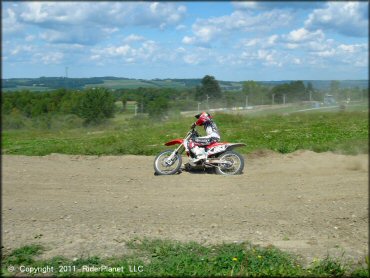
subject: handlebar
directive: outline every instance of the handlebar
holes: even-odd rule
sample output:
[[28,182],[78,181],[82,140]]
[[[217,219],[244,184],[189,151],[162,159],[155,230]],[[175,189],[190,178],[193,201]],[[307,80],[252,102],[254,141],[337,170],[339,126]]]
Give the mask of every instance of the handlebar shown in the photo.
[[196,126],[197,125],[193,124],[187,134],[186,137],[188,140],[191,137],[196,136],[194,137],[198,137],[200,136],[197,130],[196,131]]
[[190,128],[190,129],[187,134],[185,138],[185,139],[189,139],[193,134],[196,134],[196,136],[199,136],[198,132],[196,131],[196,127],[195,123],[193,123]]

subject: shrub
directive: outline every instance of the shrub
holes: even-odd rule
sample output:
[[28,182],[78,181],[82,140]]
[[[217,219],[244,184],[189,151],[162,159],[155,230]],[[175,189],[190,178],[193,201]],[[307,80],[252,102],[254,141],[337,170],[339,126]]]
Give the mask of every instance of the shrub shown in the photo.
[[115,108],[114,103],[114,98],[112,94],[108,90],[104,88],[91,88],[93,89],[88,89],[82,97],[81,104],[79,112],[79,115],[84,119],[87,124],[93,123],[94,124],[102,122],[105,119],[113,117]]

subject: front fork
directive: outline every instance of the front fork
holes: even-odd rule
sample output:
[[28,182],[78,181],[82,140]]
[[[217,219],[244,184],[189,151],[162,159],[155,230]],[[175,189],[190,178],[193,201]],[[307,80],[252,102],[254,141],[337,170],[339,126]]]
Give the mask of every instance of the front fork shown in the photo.
[[165,163],[171,165],[174,161],[174,157],[175,159],[176,155],[180,153],[181,155],[184,151],[184,150],[188,151],[187,145],[188,143],[189,138],[190,138],[192,133],[190,131],[185,138],[184,137],[183,143],[178,146],[171,154],[166,160]]
[[181,155],[185,149],[186,148],[182,145],[184,144],[180,144],[171,154],[166,160],[165,163],[169,165],[172,165],[176,156],[176,155],[180,153]]

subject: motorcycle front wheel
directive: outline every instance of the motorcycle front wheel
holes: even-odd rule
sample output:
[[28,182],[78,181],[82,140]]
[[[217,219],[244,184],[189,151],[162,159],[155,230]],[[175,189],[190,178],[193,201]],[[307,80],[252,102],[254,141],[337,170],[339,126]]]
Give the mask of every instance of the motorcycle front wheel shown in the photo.
[[169,159],[169,158],[173,152],[174,151],[168,150],[166,150],[157,155],[154,161],[154,169],[156,174],[161,175],[171,175],[176,174],[179,170],[182,164],[182,159],[180,154],[176,154],[173,158],[174,159]]
[[219,166],[215,168],[215,170],[217,174],[226,175],[234,175],[241,174],[244,168],[244,158],[238,153],[231,151],[227,151],[219,156],[219,160],[224,161],[226,162],[224,163],[221,162]]

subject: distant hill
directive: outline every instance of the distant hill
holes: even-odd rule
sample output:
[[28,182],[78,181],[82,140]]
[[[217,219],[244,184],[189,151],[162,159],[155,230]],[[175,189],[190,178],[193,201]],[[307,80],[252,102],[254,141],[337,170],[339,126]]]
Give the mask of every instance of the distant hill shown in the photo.
[[[184,88],[193,88],[201,84],[201,79],[154,79],[150,80],[140,79],[134,79],[119,77],[106,76],[106,77],[77,78],[55,77],[25,78],[20,78],[2,79],[2,91],[22,90],[39,91],[43,91],[60,88],[79,89],[83,89],[89,87],[104,87],[112,89],[124,89],[144,87],[161,88],[174,88],[179,89]],[[368,80],[340,80],[340,88],[352,88],[357,87],[361,89],[368,88]],[[242,86],[243,82],[229,81],[225,81],[219,80],[220,87],[224,90],[242,90]],[[319,90],[325,90],[330,88],[331,80],[303,80],[306,86],[308,82],[312,83],[313,87]],[[288,83],[292,80],[283,80],[281,81],[258,81],[258,83],[268,86],[275,86],[279,84]]]
[[[340,88],[353,88],[357,87],[361,89],[368,88],[369,86],[369,81],[367,80],[338,80],[340,83]],[[306,87],[309,82],[311,82],[311,83],[315,89],[322,90],[326,90],[330,88],[331,80],[302,80],[304,83]],[[273,86],[277,85],[291,82],[291,80],[284,80],[280,81],[265,81],[257,82],[266,85]]]

